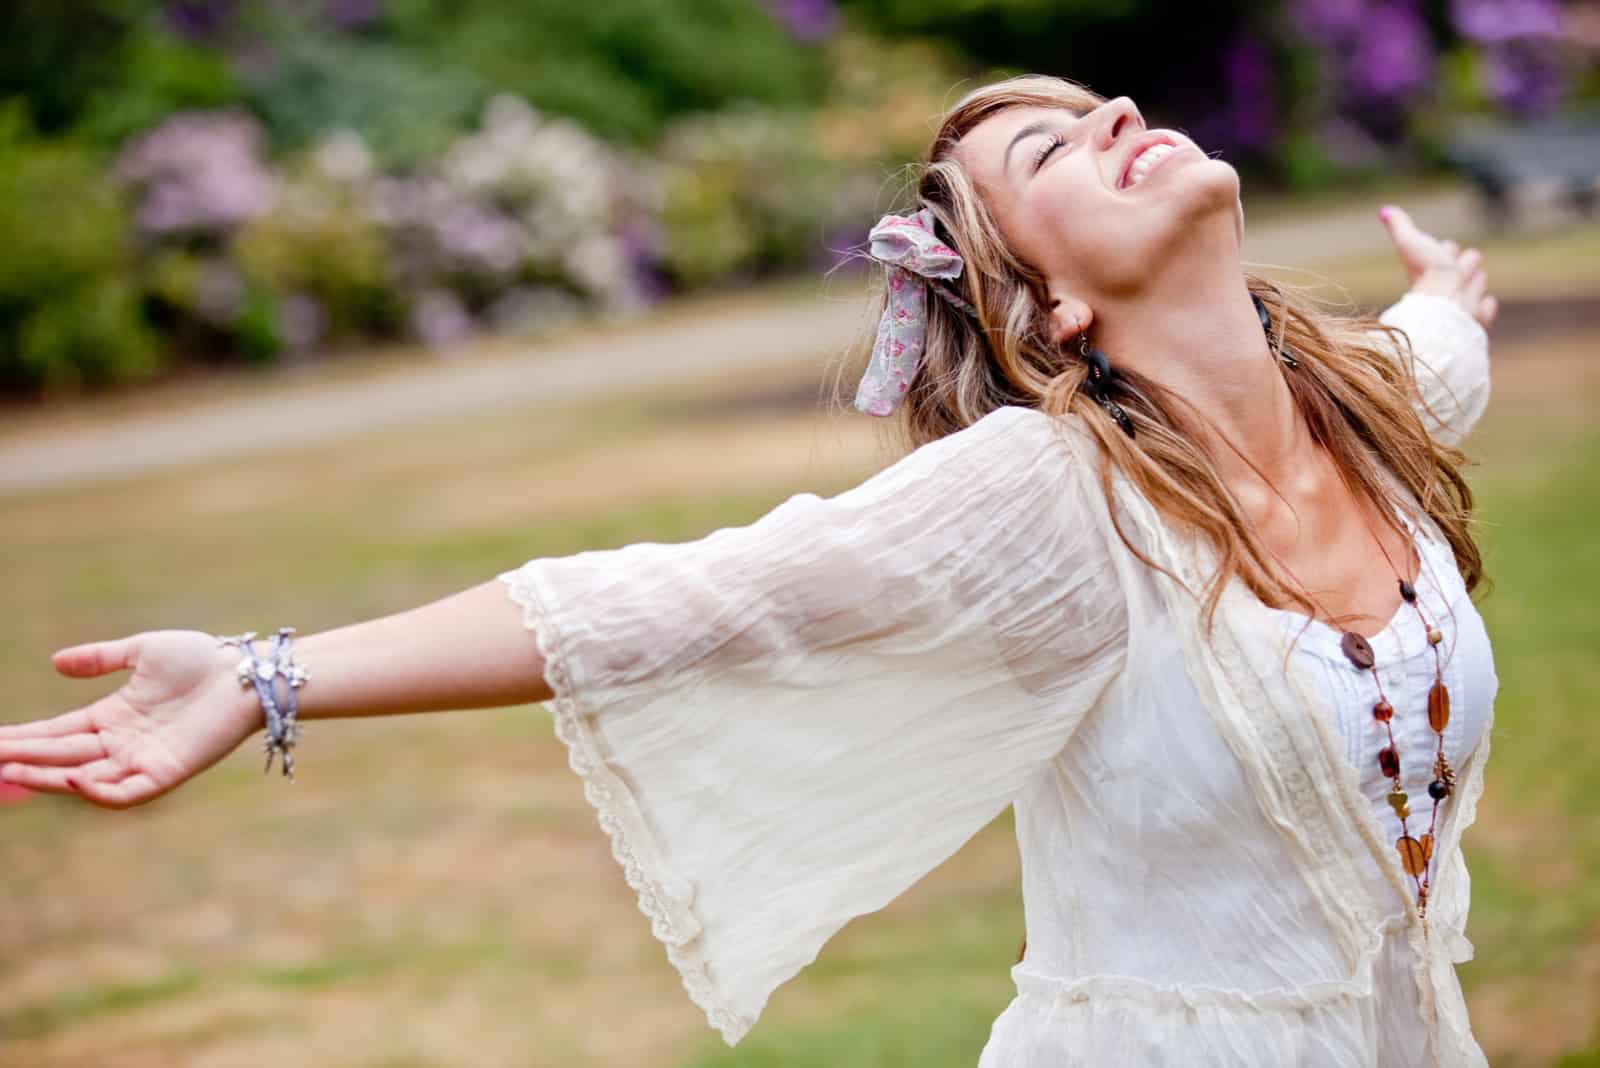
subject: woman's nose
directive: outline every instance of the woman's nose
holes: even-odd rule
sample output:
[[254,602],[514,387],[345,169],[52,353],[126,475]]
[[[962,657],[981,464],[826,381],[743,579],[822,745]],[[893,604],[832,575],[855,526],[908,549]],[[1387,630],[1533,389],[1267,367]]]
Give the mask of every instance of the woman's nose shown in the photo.
[[1108,114],[1103,127],[1103,147],[1109,147],[1128,134],[1138,132],[1144,128],[1144,121],[1137,108],[1129,97],[1123,96],[1107,102],[1104,106]]

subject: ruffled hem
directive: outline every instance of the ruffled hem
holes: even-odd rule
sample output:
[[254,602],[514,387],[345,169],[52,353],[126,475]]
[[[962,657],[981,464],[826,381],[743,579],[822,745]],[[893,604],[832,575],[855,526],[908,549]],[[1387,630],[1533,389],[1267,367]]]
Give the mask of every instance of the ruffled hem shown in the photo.
[[580,701],[574,694],[558,632],[549,619],[534,577],[521,568],[496,576],[507,585],[509,597],[523,609],[525,627],[531,631],[545,664],[546,679],[552,691],[555,733],[567,748],[569,765],[582,781],[584,794],[610,841],[612,854],[622,868],[627,884],[636,892],[638,908],[650,922],[652,933],[663,945],[668,959],[678,972],[686,992],[729,1046],[735,1046],[754,1024],[754,1019],[732,1009],[715,986],[700,941],[704,929],[691,907],[692,891],[681,896],[670,893],[665,863],[629,789],[608,767],[597,741],[586,723]]

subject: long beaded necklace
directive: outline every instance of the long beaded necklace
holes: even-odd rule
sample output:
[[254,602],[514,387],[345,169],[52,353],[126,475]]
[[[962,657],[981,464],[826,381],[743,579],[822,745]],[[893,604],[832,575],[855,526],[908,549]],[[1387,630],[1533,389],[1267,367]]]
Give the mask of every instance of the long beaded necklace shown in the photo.
[[[1362,520],[1396,578],[1403,601],[1413,607],[1423,627],[1434,658],[1435,676],[1427,697],[1427,720],[1436,737],[1431,780],[1427,789],[1432,804],[1427,831],[1418,836],[1412,835],[1410,799],[1402,787],[1400,750],[1391,728],[1395,710],[1384,690],[1373,650],[1366,638],[1352,630],[1341,631],[1340,650],[1358,671],[1371,671],[1379,697],[1372,709],[1373,719],[1384,728],[1388,744],[1377,753],[1380,770],[1392,783],[1386,798],[1400,824],[1401,833],[1394,843],[1404,871],[1413,878],[1419,917],[1426,931],[1426,913],[1431,883],[1431,866],[1440,804],[1455,791],[1455,775],[1444,753],[1444,732],[1450,718],[1450,697],[1443,679],[1442,632],[1424,617],[1414,585],[1403,577],[1363,514]],[[1310,599],[1328,619],[1333,618],[1315,598]]]
[[[1361,519],[1396,578],[1403,601],[1412,606],[1422,624],[1434,656],[1435,677],[1427,698],[1427,717],[1436,739],[1432,777],[1427,790],[1432,802],[1428,830],[1416,838],[1410,833],[1410,799],[1402,787],[1400,751],[1391,726],[1395,710],[1385,694],[1370,643],[1360,634],[1347,630],[1341,631],[1340,649],[1357,670],[1372,672],[1379,697],[1372,710],[1373,717],[1385,730],[1388,743],[1377,755],[1380,770],[1392,783],[1387,799],[1400,824],[1401,835],[1394,844],[1404,870],[1412,877],[1417,897],[1418,916],[1427,932],[1426,913],[1439,805],[1454,792],[1455,775],[1444,753],[1444,732],[1450,717],[1450,697],[1443,680],[1443,660],[1440,650],[1443,634],[1424,617],[1414,585],[1405,579],[1359,508]],[[1270,347],[1284,367],[1292,371],[1300,366],[1299,361],[1274,337],[1270,315],[1259,295],[1251,296]],[[1310,601],[1328,620],[1334,618],[1313,596]]]

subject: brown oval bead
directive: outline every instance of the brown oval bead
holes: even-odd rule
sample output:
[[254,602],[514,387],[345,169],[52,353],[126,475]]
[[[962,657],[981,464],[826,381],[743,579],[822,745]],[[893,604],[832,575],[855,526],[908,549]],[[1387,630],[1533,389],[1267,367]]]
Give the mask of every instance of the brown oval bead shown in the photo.
[[1431,834],[1422,834],[1419,840],[1423,850],[1424,859],[1425,863],[1431,860],[1434,844],[1434,836]]
[[1367,670],[1372,668],[1375,662],[1375,655],[1370,645],[1364,637],[1354,632],[1346,631],[1341,638],[1341,650],[1356,668],[1362,670]]
[[1427,634],[1428,642],[1432,645],[1439,645],[1443,637],[1442,632],[1435,628],[1429,627]]
[[1409,836],[1402,836],[1396,840],[1396,848],[1405,871],[1413,876],[1420,875],[1426,867],[1427,861],[1427,848],[1418,840]]
[[1428,716],[1430,727],[1437,732],[1443,732],[1448,724],[1450,716],[1450,703],[1448,690],[1442,682],[1436,682],[1430,689],[1428,697]]
[[1380,768],[1385,776],[1393,778],[1399,775],[1400,767],[1399,754],[1393,746],[1386,746],[1379,751],[1378,758]]
[[1394,710],[1391,704],[1386,700],[1380,700],[1373,707],[1372,711],[1374,719],[1380,722],[1389,722],[1394,714]]

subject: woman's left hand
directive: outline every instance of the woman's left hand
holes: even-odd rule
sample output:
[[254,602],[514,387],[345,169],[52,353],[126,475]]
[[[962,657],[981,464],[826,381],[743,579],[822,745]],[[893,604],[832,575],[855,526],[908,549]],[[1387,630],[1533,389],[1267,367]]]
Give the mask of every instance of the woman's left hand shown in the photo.
[[1403,209],[1389,204],[1379,212],[1410,278],[1412,291],[1439,295],[1455,301],[1487,330],[1491,327],[1498,310],[1498,300],[1487,292],[1487,277],[1482,253],[1476,248],[1460,249],[1454,241],[1438,239],[1420,229]]

